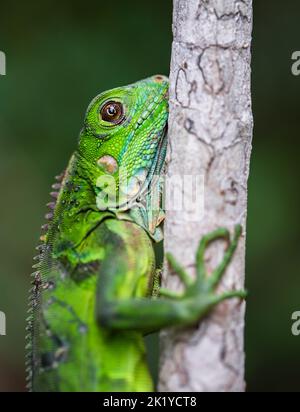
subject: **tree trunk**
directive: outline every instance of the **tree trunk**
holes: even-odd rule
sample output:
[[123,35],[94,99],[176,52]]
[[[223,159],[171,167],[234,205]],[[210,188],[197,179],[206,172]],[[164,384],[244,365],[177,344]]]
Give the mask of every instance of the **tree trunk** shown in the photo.
[[[250,53],[252,22],[252,0],[174,0],[172,57],[170,79],[169,145],[167,159],[167,186],[174,195],[173,201],[167,201],[165,232],[165,251],[170,251],[193,275],[196,249],[201,236],[214,229],[225,226],[232,231],[235,224],[240,223],[243,227],[243,234],[233,259],[225,274],[218,290],[240,289],[244,287],[245,235],[247,197],[247,187],[253,123],[251,109],[250,80]],[[244,354],[243,341],[245,304],[233,299],[220,304],[197,328],[170,329],[161,333],[161,362],[159,391],[244,391]],[[182,194],[186,204],[195,202],[189,185],[183,187],[178,182],[184,180],[183,175],[190,177],[200,190],[203,181],[203,210],[197,209],[196,214],[189,210],[174,210],[174,199],[180,203]],[[221,241],[211,246],[206,257],[208,270],[212,270],[220,260],[225,246]],[[175,291],[179,286],[178,278],[169,274],[166,267],[164,275],[164,285]]]

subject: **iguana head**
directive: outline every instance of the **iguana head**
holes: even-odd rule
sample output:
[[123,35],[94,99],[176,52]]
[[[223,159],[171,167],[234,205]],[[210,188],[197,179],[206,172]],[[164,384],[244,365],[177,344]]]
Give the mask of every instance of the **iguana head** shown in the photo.
[[157,75],[127,86],[116,88],[102,93],[94,98],[87,109],[83,130],[80,135],[79,154],[89,171],[89,177],[96,193],[97,205],[100,210],[110,209],[125,210],[130,209],[133,201],[145,196],[155,175],[159,175],[164,162],[166,146],[166,129],[168,114],[168,80],[165,76]]

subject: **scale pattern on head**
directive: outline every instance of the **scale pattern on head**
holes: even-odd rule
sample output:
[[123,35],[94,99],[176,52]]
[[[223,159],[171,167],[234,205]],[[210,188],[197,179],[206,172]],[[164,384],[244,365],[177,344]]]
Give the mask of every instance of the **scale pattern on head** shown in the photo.
[[117,191],[122,190],[122,182],[126,182],[123,188],[125,194],[129,197],[134,197],[145,182],[151,179],[151,173],[153,173],[158,162],[164,162],[159,153],[165,134],[168,115],[168,79],[160,75],[156,75],[128,86],[113,89],[105,92],[94,98],[87,110],[84,127],[81,133],[78,151],[90,170],[90,176],[91,182],[97,193],[97,178],[104,175],[112,176],[117,185]]

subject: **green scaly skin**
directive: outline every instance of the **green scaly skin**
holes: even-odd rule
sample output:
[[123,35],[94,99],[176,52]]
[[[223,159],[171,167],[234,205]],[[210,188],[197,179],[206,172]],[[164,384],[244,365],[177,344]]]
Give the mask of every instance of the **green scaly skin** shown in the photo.
[[[87,111],[77,150],[73,154],[66,170],[53,187],[58,191],[51,194],[57,200],[49,205],[53,212],[46,215],[50,222],[44,228],[47,232],[42,236],[30,300],[28,357],[27,361],[29,390],[38,391],[153,391],[153,386],[145,358],[143,335],[172,325],[191,325],[197,322],[222,300],[234,297],[244,298],[245,291],[232,291],[217,295],[214,291],[236,248],[241,229],[237,226],[232,241],[227,229],[220,229],[204,237],[199,244],[196,261],[197,275],[193,281],[171,254],[166,256],[170,265],[177,273],[185,286],[185,292],[179,294],[161,288],[157,298],[157,271],[153,249],[153,242],[161,240],[160,226],[163,219],[163,212],[160,208],[161,183],[157,178],[162,172],[166,148],[166,128],[168,113],[168,79],[162,76],[155,76],[128,86],[117,88],[98,95],[91,103]],[[208,243],[220,238],[228,240],[229,245],[222,262],[210,277],[205,276],[204,253]]]

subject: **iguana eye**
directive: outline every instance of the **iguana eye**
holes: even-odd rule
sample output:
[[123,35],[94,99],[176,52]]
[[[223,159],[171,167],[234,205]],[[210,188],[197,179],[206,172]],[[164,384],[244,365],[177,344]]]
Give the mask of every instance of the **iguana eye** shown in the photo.
[[109,122],[115,124],[120,124],[124,119],[124,112],[123,105],[119,102],[114,101],[110,101],[106,103],[105,103],[101,109],[100,112],[100,116],[103,121]]

